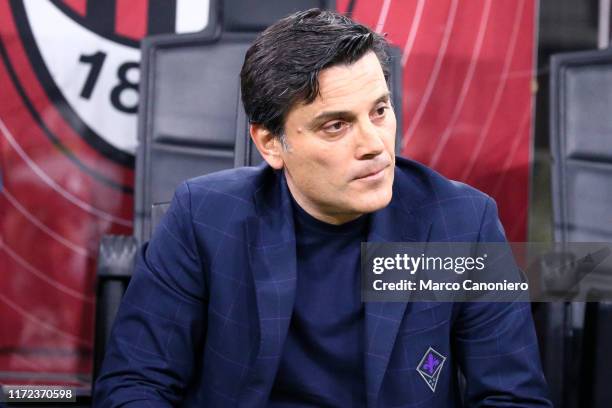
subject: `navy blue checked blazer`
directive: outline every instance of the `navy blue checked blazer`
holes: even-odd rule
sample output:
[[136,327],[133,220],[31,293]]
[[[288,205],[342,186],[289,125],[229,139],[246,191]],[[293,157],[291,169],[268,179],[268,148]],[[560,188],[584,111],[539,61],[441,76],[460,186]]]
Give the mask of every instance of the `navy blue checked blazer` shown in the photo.
[[[283,174],[263,164],[255,168],[241,168],[203,176],[184,182],[177,190],[170,207],[148,244],[138,254],[134,275],[120,307],[95,391],[95,407],[265,407],[276,375],[293,308],[296,284],[296,252],[291,200]],[[521,303],[384,303],[368,302],[365,306],[365,373],[355,373],[365,376],[367,407],[448,407],[461,406],[456,370],[459,366],[466,377],[465,403],[469,406],[530,407],[549,406],[529,304]],[[493,199],[466,185],[450,181],[419,163],[398,157],[391,204],[372,214],[368,241],[388,242],[463,241],[505,241]],[[416,369],[429,347],[445,357],[434,392]]]

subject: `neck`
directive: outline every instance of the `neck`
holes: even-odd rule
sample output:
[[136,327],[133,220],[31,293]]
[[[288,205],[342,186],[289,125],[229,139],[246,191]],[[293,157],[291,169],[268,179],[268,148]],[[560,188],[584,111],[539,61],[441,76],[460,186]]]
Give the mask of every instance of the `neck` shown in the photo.
[[334,225],[340,225],[355,220],[364,214],[359,213],[335,211],[331,209],[326,209],[313,203],[301,194],[293,184],[291,177],[285,173],[285,176],[290,193],[299,206],[308,214],[319,221]]

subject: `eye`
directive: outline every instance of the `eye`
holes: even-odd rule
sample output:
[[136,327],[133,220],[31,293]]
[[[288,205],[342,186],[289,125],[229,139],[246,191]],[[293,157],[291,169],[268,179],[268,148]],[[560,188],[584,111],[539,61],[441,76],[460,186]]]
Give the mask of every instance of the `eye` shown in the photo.
[[386,112],[389,108],[390,107],[386,105],[382,105],[378,107],[377,107],[374,113],[374,116],[378,118],[384,117],[386,113]]
[[342,121],[334,121],[324,125],[322,129],[326,132],[332,134],[336,134],[341,132],[347,127],[347,123]]

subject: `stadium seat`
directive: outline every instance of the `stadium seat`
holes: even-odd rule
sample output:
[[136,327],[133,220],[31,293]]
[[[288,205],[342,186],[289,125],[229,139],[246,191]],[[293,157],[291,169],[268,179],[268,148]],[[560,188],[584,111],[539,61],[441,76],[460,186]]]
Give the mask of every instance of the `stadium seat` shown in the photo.
[[141,93],[143,100],[139,120],[139,144],[136,157],[136,172],[135,235],[140,242],[145,242],[151,235],[151,206],[169,202],[175,189],[181,181],[203,174],[235,167],[234,148],[237,136],[246,139],[248,123],[242,119],[243,115],[239,99],[239,74],[246,51],[254,38],[254,33],[224,33],[215,39],[196,36],[168,36],[146,39],[143,44],[142,79],[144,86]]
[[[557,54],[551,58],[550,133],[554,231],[555,241],[560,243],[579,242],[612,242],[612,132],[609,108],[612,104],[612,50],[607,50]],[[608,407],[612,397],[612,388],[601,380],[609,377],[612,364],[612,352],[608,346],[612,341],[611,303],[603,301],[587,303],[560,303],[545,305],[547,324],[543,325],[539,333],[544,345],[543,355],[544,367],[556,407]]]

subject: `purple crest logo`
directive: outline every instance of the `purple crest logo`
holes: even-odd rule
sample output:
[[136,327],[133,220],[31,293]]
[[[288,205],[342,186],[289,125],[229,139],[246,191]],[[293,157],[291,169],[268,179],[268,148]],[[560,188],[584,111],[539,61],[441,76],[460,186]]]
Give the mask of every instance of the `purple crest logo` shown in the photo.
[[416,369],[424,380],[430,389],[434,392],[444,363],[447,358],[438,352],[431,347],[430,346],[422,358]]

